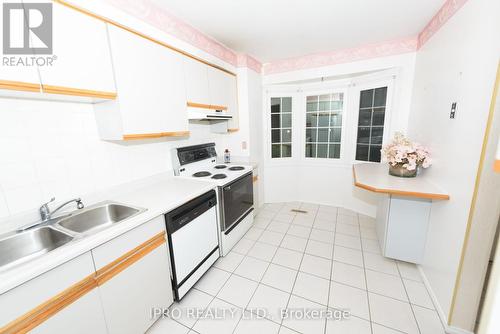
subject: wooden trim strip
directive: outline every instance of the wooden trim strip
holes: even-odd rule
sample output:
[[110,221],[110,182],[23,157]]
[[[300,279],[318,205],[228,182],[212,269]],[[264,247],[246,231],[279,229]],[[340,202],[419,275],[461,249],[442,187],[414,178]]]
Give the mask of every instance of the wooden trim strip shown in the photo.
[[63,0],[53,0],[54,3],[58,3],[67,7],[75,10],[99,20],[115,26],[128,31],[136,35],[156,43],[183,55],[224,72],[231,75],[236,76],[236,74],[219,66],[204,60],[189,53],[153,38],[138,31],[123,25],[117,22],[110,19],[93,13],[87,10],[75,5],[68,3]]
[[136,262],[148,254],[161,245],[166,242],[165,236],[165,232],[161,232],[133,249],[107,265],[100,269],[96,271],[96,277],[97,285],[102,285],[109,280]]
[[34,328],[42,323],[93,289],[97,287],[97,283],[95,279],[95,274],[92,274],[80,281],[43,303],[39,305],[32,310],[11,322],[0,329],[0,334],[28,333]]
[[470,206],[467,224],[462,247],[460,259],[456,276],[452,299],[449,311],[448,321],[448,325],[451,325],[453,319],[458,292],[458,290],[461,284],[465,255],[468,249],[469,240],[475,211],[479,187],[481,180],[481,175],[484,167],[485,157],[494,116],[495,112],[495,106],[500,88],[500,60],[497,66],[496,78],[494,83],[492,95],[489,108],[488,116],[484,133],[480,156],[479,163],[477,169],[473,194]]
[[59,86],[45,85],[42,84],[42,93],[65,95],[78,96],[95,98],[112,100],[116,99],[117,95],[115,92],[109,92],[80,89],[64,87]]
[[123,136],[123,140],[133,140],[150,139],[154,138],[171,137],[186,137],[190,135],[190,131],[181,131],[177,132],[166,132],[156,133],[134,134],[124,134]]
[[19,91],[38,92],[38,94],[41,90],[41,85],[39,84],[15,81],[5,80],[0,80],[0,89],[14,90]]
[[239,130],[239,128],[228,128],[227,132],[232,133],[240,131]]
[[258,175],[254,175],[256,176],[253,176],[253,182],[259,181],[258,180]]
[[216,110],[220,110],[227,111],[228,108],[226,106],[216,105],[205,104],[193,102],[189,102],[188,100],[187,105],[188,107],[199,108]]
[[413,197],[431,199],[449,200],[450,196],[446,194],[425,193],[417,192],[405,191],[388,189],[378,188],[358,182],[356,176],[355,169],[353,165],[353,171],[354,183],[357,187],[377,193],[384,193],[393,195]]

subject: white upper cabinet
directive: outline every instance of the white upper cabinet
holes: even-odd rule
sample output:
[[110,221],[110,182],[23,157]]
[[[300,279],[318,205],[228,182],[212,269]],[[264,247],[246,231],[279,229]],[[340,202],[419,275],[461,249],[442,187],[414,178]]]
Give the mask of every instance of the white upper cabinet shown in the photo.
[[[56,58],[51,66],[39,66],[42,85],[62,87],[81,90],[89,90],[101,92],[115,92],[115,87],[105,22],[60,4],[53,2],[53,54]],[[49,87],[44,87],[44,91],[51,92]]]
[[201,62],[191,58],[185,56],[184,61],[184,67],[186,82],[186,94],[187,102],[197,103],[202,104],[209,105],[210,103],[209,83],[208,78],[208,70],[209,66]]
[[210,93],[210,104],[216,106],[220,106],[229,107],[230,97],[232,91],[233,91],[231,87],[232,83],[231,77],[233,76],[213,67],[208,67],[209,95]]
[[188,136],[188,122],[186,106],[186,94],[183,67],[183,60],[181,55],[164,46],[112,25],[108,25],[108,30],[117,89],[118,97],[116,101],[111,101],[95,105],[96,116],[101,137],[108,140],[136,139],[169,136]]

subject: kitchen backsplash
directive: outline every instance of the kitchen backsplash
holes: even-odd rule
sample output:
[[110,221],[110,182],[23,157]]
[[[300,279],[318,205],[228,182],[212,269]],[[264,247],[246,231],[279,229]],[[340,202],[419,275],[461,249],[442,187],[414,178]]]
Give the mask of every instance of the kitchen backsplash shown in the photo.
[[97,133],[92,105],[77,103],[8,99],[0,99],[0,223],[7,221],[11,217],[36,209],[44,202],[55,196],[59,201],[99,191],[113,186],[171,170],[171,149],[175,147],[213,141],[222,147],[238,145],[239,141],[231,143],[238,134],[219,135],[211,133],[208,125],[190,124],[191,136],[187,139],[168,139],[127,142],[108,142],[100,140]]

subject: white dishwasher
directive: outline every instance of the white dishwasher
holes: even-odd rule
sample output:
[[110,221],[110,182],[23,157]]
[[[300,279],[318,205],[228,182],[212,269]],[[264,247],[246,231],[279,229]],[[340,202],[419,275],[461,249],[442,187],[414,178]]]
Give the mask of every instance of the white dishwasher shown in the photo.
[[180,300],[220,256],[219,251],[217,218],[216,209],[217,200],[215,191],[212,190],[171,211],[165,215],[167,233],[170,252],[172,275],[172,283],[175,299]]

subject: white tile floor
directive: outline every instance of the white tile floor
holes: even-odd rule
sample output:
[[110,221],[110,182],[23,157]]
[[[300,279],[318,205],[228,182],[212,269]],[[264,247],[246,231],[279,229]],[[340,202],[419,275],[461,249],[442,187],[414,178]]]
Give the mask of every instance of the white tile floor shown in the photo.
[[[265,204],[256,216],[254,225],[226,257],[219,259],[180,303],[176,303],[170,308],[182,310],[182,316],[173,319],[163,318],[150,329],[149,333],[236,334],[246,333],[361,334],[444,334],[443,329],[432,302],[415,265],[391,260],[381,257],[373,219],[345,209],[306,203]],[[282,320],[280,310],[298,310],[303,309],[322,311],[339,309],[349,311],[352,316],[343,320],[336,320],[331,317],[320,317],[316,319],[303,319],[299,315]],[[203,316],[197,317],[185,313],[194,307],[202,311]],[[228,311],[222,319],[217,319],[214,313]],[[293,209],[304,210],[308,213],[295,213]]]

